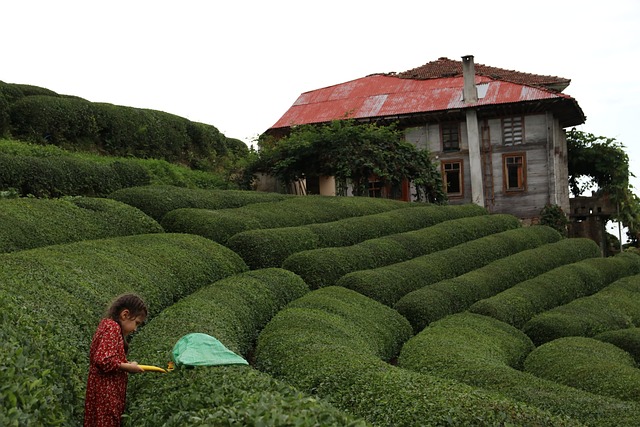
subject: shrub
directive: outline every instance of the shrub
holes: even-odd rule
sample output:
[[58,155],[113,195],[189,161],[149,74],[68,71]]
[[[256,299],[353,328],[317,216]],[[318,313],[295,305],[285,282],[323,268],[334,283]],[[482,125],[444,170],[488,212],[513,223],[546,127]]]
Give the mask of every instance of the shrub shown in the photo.
[[[143,375],[132,377],[128,410],[125,425],[138,426],[247,425],[295,425],[306,426],[329,425],[364,425],[365,423],[344,414],[327,404],[300,392],[252,368],[243,366],[218,366],[179,369],[166,376]],[[237,274],[207,286],[168,308],[142,328],[136,336],[132,348],[132,356],[138,360],[161,365],[165,364],[174,343],[184,334],[197,331],[217,337],[227,348],[247,356],[257,333],[274,314],[286,304],[309,291],[299,276],[282,269],[266,269]]]
[[[278,313],[267,325],[260,335],[256,352],[257,367],[305,391],[312,392],[343,410],[363,417],[375,425],[411,426],[422,425],[535,425],[552,424],[558,420],[547,413],[459,383],[394,367],[381,360],[398,350],[398,343],[410,335],[411,327],[397,312],[357,293],[338,287],[326,287],[307,294]],[[388,342],[380,336],[393,337]]]
[[0,199],[0,223],[4,224],[0,232],[0,252],[8,252],[77,241],[137,234],[158,233],[164,231],[157,222],[137,209],[123,203],[108,199],[78,197],[70,199]]
[[633,328],[620,329],[616,330],[608,331],[596,335],[592,338],[612,344],[631,354],[637,364],[640,364],[640,328],[633,327]]
[[248,204],[255,203],[281,200],[293,196],[288,196],[275,193],[265,193],[249,191],[188,188],[166,185],[152,185],[148,186],[139,186],[117,190],[108,197],[138,208],[159,222],[168,212],[181,208],[196,208],[216,210],[216,209],[237,208]]
[[38,157],[4,154],[0,154],[0,189],[15,189],[22,196],[32,195],[39,197],[57,197],[69,195],[95,196],[100,197],[127,186],[144,185],[149,183],[149,176],[145,170],[137,164],[128,162],[124,163],[116,161],[109,164],[101,164],[72,157],[59,156],[53,157]]
[[[55,371],[42,370],[43,379],[30,385],[34,396],[56,395],[62,393],[70,397],[59,400],[55,405],[67,405],[73,401],[72,408],[60,407],[51,409],[53,413],[68,416],[82,415],[82,401],[88,368],[88,352],[92,334],[107,304],[118,294],[131,291],[140,294],[148,304],[151,318],[163,309],[208,283],[246,270],[246,266],[238,256],[226,248],[198,236],[158,233],[79,242],[27,250],[0,255],[0,293],[12,295],[19,310],[12,312],[12,316],[4,319],[0,329],[11,329],[21,324],[13,316],[23,316],[45,329],[46,335],[36,335],[38,330],[15,330],[19,334],[24,334],[22,353],[33,359],[46,359],[45,367],[53,364],[57,367]],[[20,406],[1,406],[4,416],[21,411]],[[41,417],[47,418],[48,414],[30,414],[30,424],[39,425]],[[13,370],[3,372],[2,384],[12,384]],[[60,421],[60,425],[74,425],[79,421],[66,418]],[[64,379],[55,384],[60,371]],[[52,380],[45,378],[50,372],[54,376]]]
[[594,258],[599,256],[600,252],[592,240],[584,239],[591,244],[592,250],[589,259],[563,266],[518,284],[496,295],[477,302],[468,309],[473,312],[491,316],[520,328],[530,319],[537,314],[586,295],[592,294],[617,279],[640,271],[640,258],[634,255],[609,258]]
[[541,378],[520,370],[534,346],[526,335],[517,329],[493,318],[470,313],[461,313],[446,317],[431,324],[405,344],[398,360],[398,366],[428,375],[435,375],[452,380],[460,381],[471,386],[498,393],[533,407],[543,408],[556,416],[563,418],[562,424],[610,426],[633,426],[638,424],[638,404],[596,395]]
[[[190,210],[182,210],[173,212],[161,221],[167,231],[182,232],[189,232],[193,229],[219,243],[225,244],[235,234],[242,231],[298,226],[312,223],[332,221],[350,217],[367,215],[412,206],[406,203],[393,200],[345,197],[315,196],[287,196],[286,199],[271,199],[272,203],[256,205],[246,204],[231,210],[219,210],[213,213],[197,212]],[[280,266],[278,265],[269,265],[263,267]]]
[[527,322],[522,329],[538,345],[563,337],[572,336],[592,337],[603,332],[640,326],[638,315],[640,311],[640,274],[621,278],[594,294],[576,299],[568,303],[540,313]]
[[386,305],[392,306],[401,298],[408,293],[440,281],[460,275],[483,266],[493,261],[521,251],[559,240],[561,236],[554,230],[545,226],[533,226],[535,227],[520,228],[497,233],[410,260],[374,269],[358,271],[346,274],[337,281],[336,285],[352,289]]
[[449,220],[417,230],[367,240],[350,246],[314,249],[295,253],[286,258],[282,265],[283,268],[290,270],[301,276],[312,289],[334,285],[339,278],[350,272],[375,268],[404,261],[411,258],[424,255],[454,246],[463,242],[519,226],[518,219],[510,215],[482,215]]
[[[487,211],[474,205],[466,205],[453,207],[434,205],[415,204],[409,205],[403,204],[408,207],[368,215],[364,214],[336,220],[330,222],[314,223],[320,221],[308,221],[308,225],[265,230],[250,230],[236,234],[228,240],[227,246],[239,253],[251,268],[279,267],[291,255],[301,251],[332,246],[346,246],[399,231],[413,230],[444,221],[448,218],[452,218],[479,215]],[[255,253],[255,248],[260,248],[268,254]]]
[[521,282],[560,266],[578,261],[587,257],[599,256],[599,248],[593,241],[586,239],[564,239],[559,241],[523,251],[492,262],[483,267],[471,271],[454,278],[442,281],[419,289],[405,295],[395,304],[395,308],[409,320],[415,332],[419,332],[430,323],[451,314],[463,311],[479,300],[493,296]]
[[593,393],[625,400],[640,401],[640,372],[637,368],[633,357],[625,351],[612,344],[602,342],[591,338],[579,337],[567,337],[557,339],[542,345],[529,354],[525,362],[526,371],[543,378]]

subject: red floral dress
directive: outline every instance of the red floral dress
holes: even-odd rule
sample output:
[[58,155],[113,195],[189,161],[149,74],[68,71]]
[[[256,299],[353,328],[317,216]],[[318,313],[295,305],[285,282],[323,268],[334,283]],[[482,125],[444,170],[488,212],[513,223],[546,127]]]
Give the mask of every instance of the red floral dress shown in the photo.
[[102,319],[93,337],[90,349],[90,363],[85,402],[85,410],[84,427],[120,427],[125,405],[128,374],[119,368],[120,363],[127,362],[121,328],[117,322],[111,319]]

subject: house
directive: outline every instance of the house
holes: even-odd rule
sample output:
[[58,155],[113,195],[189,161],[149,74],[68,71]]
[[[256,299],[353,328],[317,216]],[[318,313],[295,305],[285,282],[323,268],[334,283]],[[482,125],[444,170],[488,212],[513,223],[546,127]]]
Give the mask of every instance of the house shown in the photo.
[[[565,129],[585,123],[586,117],[575,99],[562,93],[571,81],[565,78],[532,74],[473,63],[475,57],[468,55],[459,61],[442,58],[401,73],[374,74],[354,80],[303,93],[266,134],[277,137],[286,135],[293,125],[320,124],[349,117],[359,121],[372,121],[385,124],[395,121],[403,132],[407,141],[422,149],[427,149],[440,168],[449,202],[453,204],[472,202],[485,207],[492,213],[509,213],[524,219],[534,220],[546,204],[558,204],[565,212],[569,211],[567,152]],[[331,194],[331,180],[317,185],[322,194]],[[397,194],[410,195],[409,190]],[[372,182],[372,191],[379,191]]]

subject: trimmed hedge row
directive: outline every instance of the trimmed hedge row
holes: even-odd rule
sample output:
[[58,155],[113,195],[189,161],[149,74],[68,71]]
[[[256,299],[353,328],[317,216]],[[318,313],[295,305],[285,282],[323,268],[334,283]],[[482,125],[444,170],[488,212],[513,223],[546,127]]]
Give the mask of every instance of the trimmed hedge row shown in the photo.
[[[247,205],[236,209],[214,210],[190,209],[178,209],[170,212],[160,221],[166,230],[198,234],[226,245],[232,236],[248,230],[268,234],[273,228],[277,234],[282,227],[292,227],[339,220],[346,218],[366,216],[401,209],[413,209],[419,205],[388,199],[375,199],[359,197],[336,197],[312,195],[314,196],[292,196],[284,200],[267,204]],[[250,268],[280,267],[280,263],[253,265]],[[263,243],[250,241],[250,245]],[[243,236],[242,241],[251,239]],[[250,232],[247,236],[254,236]]]
[[416,333],[420,331],[430,323],[448,315],[464,311],[481,299],[490,297],[511,287],[522,281],[535,277],[552,269],[590,257],[600,256],[600,249],[591,239],[565,239],[520,252],[492,262],[485,266],[447,280],[441,281],[406,294],[395,304],[395,308],[410,321]]
[[405,295],[420,288],[460,275],[484,266],[491,262],[524,250],[560,240],[560,234],[552,228],[545,226],[533,226],[505,231],[464,243],[451,248],[380,268],[358,271],[346,274],[337,281],[336,285],[352,289],[386,305],[392,306]]
[[293,197],[284,194],[237,190],[220,190],[187,188],[168,185],[149,185],[124,188],[112,193],[107,197],[136,207],[159,222],[168,212],[181,208],[224,209],[241,207],[252,203],[271,202],[282,200]]
[[24,196],[31,195],[39,197],[57,197],[71,195],[95,196],[100,197],[105,196],[114,191],[131,186],[146,185],[150,183],[150,176],[142,166],[134,162],[123,160],[116,160],[110,163],[100,163],[69,156],[55,156],[47,157],[14,155],[0,153],[0,190],[14,189],[18,194]]
[[[213,367],[180,368],[167,375],[137,375],[132,378],[129,394],[128,412],[125,425],[136,426],[155,426],[233,425],[244,426],[274,425],[318,426],[364,425],[323,402],[302,393],[260,372],[245,366],[217,366]],[[265,269],[238,274],[207,286],[166,309],[140,330],[132,343],[131,358],[160,366],[166,365],[175,342],[186,333],[199,332],[215,336],[228,348],[247,357],[258,332],[270,318],[286,304],[310,291],[301,278],[284,269]]]
[[634,275],[617,280],[596,293],[589,296],[576,299],[564,305],[559,306],[541,313],[532,318],[521,329],[538,345],[563,337],[572,336],[592,337],[603,332],[640,326],[640,275]]
[[11,134],[15,137],[37,143],[44,143],[88,151],[97,149],[112,156],[148,158],[160,158],[173,163],[187,164],[196,169],[204,163],[213,165],[222,158],[247,155],[248,149],[245,144],[238,140],[227,138],[213,126],[190,121],[182,117],[160,111],[113,105],[106,103],[93,103],[77,97],[33,93],[28,96],[14,97],[8,105]]
[[639,404],[589,393],[538,377],[520,370],[527,362],[526,358],[534,348],[530,339],[518,329],[492,318],[471,313],[459,313],[434,322],[404,345],[398,361],[399,366],[422,373],[436,375],[453,380],[461,381],[472,386],[499,393],[526,404],[546,410],[559,417],[572,417],[564,422],[568,425],[573,424],[615,427],[640,425]]
[[[252,269],[271,267],[280,267],[289,256],[301,251],[329,247],[342,247],[356,244],[366,240],[397,233],[424,228],[451,219],[471,216],[486,215],[486,210],[472,204],[453,206],[410,204],[405,203],[402,209],[389,210],[385,212],[374,212],[354,217],[341,219],[337,217],[330,222],[316,223],[294,227],[258,229],[237,233],[228,240],[227,245],[241,256]],[[382,253],[394,244],[383,244]]]
[[640,401],[640,372],[632,356],[628,353],[612,344],[602,342],[591,338],[579,337],[565,337],[544,344],[530,353],[524,364],[526,371],[539,377],[596,394],[631,401]]
[[350,272],[375,268],[399,262],[448,248],[464,242],[521,226],[519,220],[513,215],[484,215],[448,220],[422,229],[371,239],[350,246],[313,249],[292,254],[284,260],[282,267],[292,271],[301,276],[311,289],[334,285],[339,278]]
[[[0,416],[14,420],[29,419],[28,425],[78,425],[83,413],[82,405],[88,369],[88,349],[96,326],[109,302],[120,293],[134,291],[141,295],[148,304],[151,318],[161,310],[206,284],[246,270],[246,266],[236,254],[224,247],[199,236],[158,233],[79,242],[27,250],[0,255],[0,296],[11,296],[11,309],[3,312],[1,330],[12,330],[21,346],[15,358],[19,359],[22,367],[41,364],[44,368],[33,382],[24,388],[18,399],[9,397],[7,404],[3,403]],[[3,358],[0,369],[0,385],[13,384],[24,380],[14,366],[6,366]],[[41,396],[55,396],[61,393],[66,396],[57,403],[47,402],[42,411],[32,411],[27,403],[37,399]],[[50,424],[51,417],[55,417],[59,422]]]
[[629,253],[624,253],[614,257],[589,259],[560,267],[531,279],[522,282],[496,295],[479,301],[469,307],[469,311],[493,317],[520,328],[537,314],[561,305],[566,304],[577,298],[594,293],[620,278],[639,273],[640,269],[640,256]]
[[393,355],[403,340],[411,335],[411,328],[407,321],[394,310],[352,291],[338,287],[325,287],[314,291],[293,302],[274,317],[261,332],[256,351],[256,361],[259,368],[305,391],[312,392],[336,406],[366,419],[375,425],[395,426],[440,425],[470,426],[487,425],[563,425],[558,419],[543,411],[456,382],[397,368],[383,361]]
[[[0,151],[3,155],[14,156],[9,158],[35,158],[50,159],[49,163],[63,164],[66,159],[73,159],[85,169],[87,163],[102,169],[115,162],[123,164],[135,171],[130,177],[122,174],[122,185],[109,191],[106,191],[105,195],[114,190],[145,184],[158,185],[169,185],[192,188],[223,189],[236,188],[236,184],[232,182],[221,172],[208,172],[192,169],[182,165],[172,164],[164,160],[154,159],[140,159],[128,157],[119,157],[105,156],[89,152],[69,151],[50,145],[38,145],[31,143],[0,138]],[[38,189],[35,193],[46,193],[51,186],[46,180],[35,180],[29,183],[28,188],[41,188],[36,185],[44,186],[42,190]],[[16,193],[19,189],[20,181],[16,181],[11,187]],[[24,172],[14,174],[22,179],[29,180]],[[143,171],[146,177],[143,181],[138,177]],[[52,175],[64,175],[57,170]],[[104,186],[113,185],[107,180]],[[64,195],[80,195],[74,193]],[[70,189],[76,191],[75,186]]]
[[592,338],[605,342],[613,344],[629,353],[640,366],[640,328],[634,327],[632,328],[621,329],[608,331],[596,335]]
[[37,199],[33,198],[15,199],[0,199],[0,222],[3,226],[0,230],[0,252],[10,252],[44,246],[78,241],[138,234],[157,233],[165,232],[157,222],[137,209],[123,203],[108,199],[78,197],[66,199]]

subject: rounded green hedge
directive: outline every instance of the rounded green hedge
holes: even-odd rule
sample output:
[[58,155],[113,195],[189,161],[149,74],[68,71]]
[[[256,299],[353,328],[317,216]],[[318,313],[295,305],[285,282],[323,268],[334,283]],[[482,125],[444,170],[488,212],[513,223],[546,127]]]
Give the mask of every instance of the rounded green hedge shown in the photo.
[[406,294],[395,304],[395,308],[409,320],[415,332],[419,332],[430,323],[446,316],[466,310],[478,301],[495,295],[521,282],[535,277],[552,269],[590,257],[599,256],[599,248],[593,241],[586,239],[564,239],[559,241],[523,251],[492,262],[485,266],[447,280],[441,281]]
[[[167,375],[139,375],[132,378],[125,426],[255,425],[338,426],[346,425],[361,426],[366,424],[308,395],[302,393],[250,367],[242,366],[218,366],[214,367],[179,368]],[[169,359],[169,354],[176,341],[184,334],[194,332],[206,333],[217,338],[228,348],[247,357],[258,332],[272,316],[289,302],[305,294],[309,289],[299,277],[288,271],[280,269],[265,269],[238,274],[216,282],[203,288],[168,308],[141,329],[132,343],[131,358],[164,367]]]
[[640,326],[640,275],[635,275],[621,278],[591,295],[576,299],[568,303],[543,312],[531,318],[521,329],[538,345],[563,337],[573,336],[592,337],[603,332]]
[[0,231],[0,252],[10,252],[44,246],[78,241],[138,234],[159,233],[164,231],[157,222],[139,210],[128,205],[109,199],[79,197],[63,199],[39,199],[31,198],[9,199],[0,199],[0,223],[4,224]]
[[543,244],[558,241],[561,237],[558,232],[547,226],[535,226],[505,231],[460,244],[454,247],[429,254],[406,261],[374,269],[352,272],[341,277],[336,284],[356,291],[386,305],[392,306],[406,294],[437,282],[460,275],[481,267],[491,262],[521,251],[539,246]]
[[[227,246],[237,252],[251,268],[280,267],[289,256],[301,251],[333,246],[348,246],[370,239],[398,232],[412,230],[425,227],[450,219],[485,214],[485,210],[475,205],[447,206],[404,203],[405,208],[370,214],[364,214],[341,219],[337,217],[332,222],[312,223],[296,227],[274,228],[262,230],[250,230],[236,234],[228,240]],[[254,248],[261,248],[264,253],[256,252]],[[362,199],[365,204],[366,199]]]
[[217,209],[238,208],[252,203],[271,202],[293,197],[280,194],[238,190],[223,190],[188,188],[166,185],[150,185],[146,186],[136,186],[115,191],[107,197],[134,206],[153,218],[159,221],[169,212],[181,208],[196,208],[216,210]]
[[283,268],[290,270],[301,276],[312,289],[334,285],[339,278],[350,272],[375,268],[404,261],[408,259],[445,249],[470,240],[510,229],[520,227],[519,220],[513,215],[482,215],[449,220],[417,230],[400,233],[369,240],[350,246],[321,248],[298,252],[287,257],[282,264]]
[[583,239],[591,245],[592,249],[589,259],[563,266],[520,283],[496,295],[479,301],[469,307],[469,311],[490,316],[521,328],[533,317],[537,314],[561,305],[566,304],[577,298],[594,293],[619,278],[640,272],[640,257],[634,254],[624,254],[620,256],[605,258],[595,258],[600,256],[599,250],[593,241],[589,239]]
[[[471,386],[499,393],[534,407],[542,408],[563,419],[558,425],[636,426],[640,419],[637,403],[623,401],[586,392],[535,376],[522,370],[534,346],[531,341],[522,331],[493,318],[470,313],[458,313],[434,322],[406,343],[397,362],[401,367],[425,374],[430,374],[465,383]],[[541,425],[552,425],[557,424],[549,422]]]
[[613,344],[631,354],[637,364],[640,364],[640,328],[636,327],[631,328],[622,329],[607,331],[596,335],[592,338]]
[[0,153],[0,190],[8,190],[12,189],[22,196],[32,195],[39,197],[57,197],[71,195],[75,195],[104,197],[113,192],[125,187],[150,184],[150,176],[144,168],[137,163],[117,160],[110,163],[100,163],[69,156],[57,156],[45,157],[16,155]]
[[[160,222],[167,231],[192,233],[202,235],[215,241],[226,245],[234,235],[241,232],[258,230],[294,227],[308,224],[339,220],[350,217],[358,217],[413,206],[403,202],[386,199],[376,199],[357,197],[303,196],[290,196],[285,199],[257,205],[251,204],[233,209],[216,210],[211,212],[205,212],[194,209],[177,209],[168,213]],[[280,267],[281,262],[273,264],[252,265],[253,268]],[[251,233],[241,239],[248,240]],[[261,244],[259,241],[251,244]]]
[[540,346],[530,353],[525,362],[526,371],[542,378],[600,395],[613,397],[621,400],[640,401],[640,372],[632,356],[628,353],[612,344],[585,337],[563,337],[547,343]]
[[[21,336],[21,351],[27,364],[45,360],[44,367],[54,365],[56,370],[41,370],[42,381],[35,380],[29,387],[29,394],[20,397],[26,401],[33,397],[63,393],[66,397],[47,409],[61,417],[59,425],[77,425],[82,416],[82,406],[88,368],[88,354],[91,337],[108,304],[119,294],[132,291],[141,295],[148,304],[150,318],[179,299],[214,281],[247,270],[246,266],[236,254],[224,247],[199,236],[157,233],[78,242],[26,250],[0,255],[0,294],[10,295],[15,301],[8,317],[3,319],[0,329],[12,329],[20,325],[22,316],[28,319],[27,325],[35,324],[47,333],[41,334],[39,329],[26,328],[14,331]],[[49,413],[31,413],[21,400],[6,406],[2,405],[2,416],[29,417],[29,425],[57,425],[42,421],[49,418]],[[13,384],[15,370],[3,371],[1,384]]]
[[375,425],[397,426],[438,425],[473,426],[486,425],[569,425],[543,411],[521,404],[498,395],[485,392],[454,381],[417,373],[395,367],[383,361],[399,349],[398,344],[411,335],[410,325],[394,310],[352,291],[337,287],[326,287],[311,292],[279,312],[267,325],[260,335],[256,352],[257,367],[305,391],[313,393],[344,410],[362,417]]

